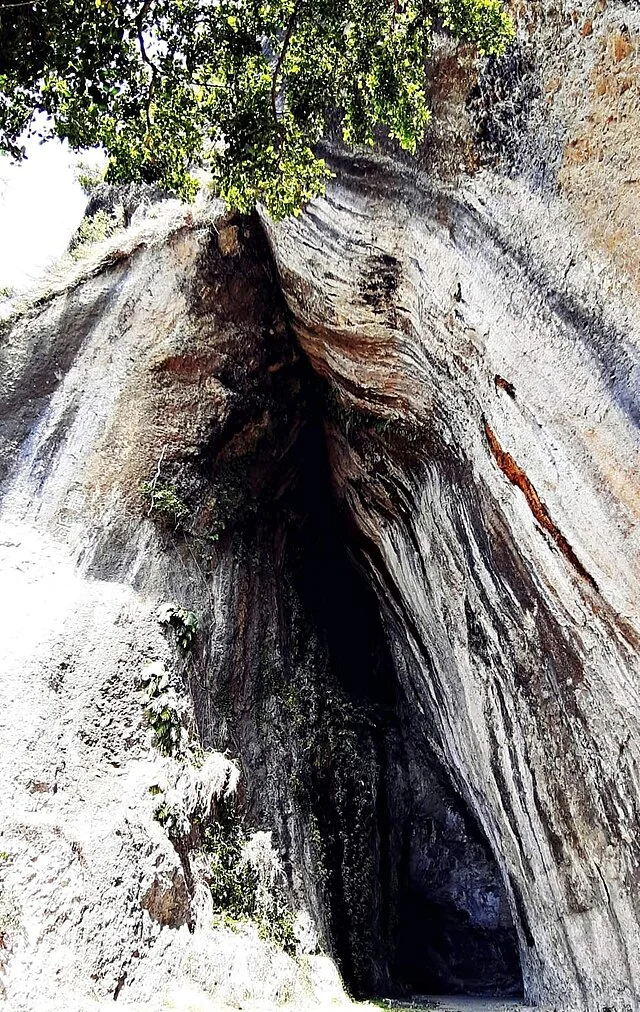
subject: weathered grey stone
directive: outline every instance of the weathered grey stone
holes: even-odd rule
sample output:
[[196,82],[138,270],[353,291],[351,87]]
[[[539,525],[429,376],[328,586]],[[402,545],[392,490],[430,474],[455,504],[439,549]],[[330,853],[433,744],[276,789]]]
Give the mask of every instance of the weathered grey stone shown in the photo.
[[[377,157],[337,161],[339,176],[310,214],[271,230],[273,247],[299,340],[336,405],[328,428],[331,467],[336,489],[357,525],[372,583],[378,591],[408,704],[420,715],[434,751],[475,814],[502,869],[519,935],[526,996],[533,1002],[581,1008],[637,1008],[640,991],[637,811],[639,624],[638,447],[640,332],[637,282],[638,180],[628,166],[638,162],[638,10],[634,4],[536,4],[523,13],[521,52],[534,61],[537,83],[521,101],[522,115],[496,121],[495,88],[510,102],[525,56],[485,72],[475,87],[473,66],[461,77],[440,76],[437,100],[451,115],[441,123],[435,153],[425,152],[422,170]],[[469,158],[456,166],[444,156],[459,151],[466,132]],[[476,131],[482,102],[488,110],[482,137]]]
[[[293,906],[306,912],[307,942],[335,955],[348,982],[362,993],[412,987],[517,991],[521,965],[527,999],[556,1009],[639,1009],[638,844],[639,676],[638,389],[638,10],[632,3],[538,2],[522,7],[519,43],[503,62],[482,66],[442,44],[430,70],[435,126],[416,164],[388,148],[374,157],[330,151],[338,177],[300,219],[268,228],[276,271],[256,222],[222,220],[220,209],[159,204],[51,282],[0,336],[4,704],[1,720],[3,892],[0,901],[4,989],[16,1008],[89,1007],[93,999],[162,1006],[182,988],[192,1003],[308,1004],[344,999],[332,964],[317,955],[298,964],[255,937],[211,929],[211,905],[196,852],[173,845],[154,818],[148,788],[159,774],[135,692],[144,661],[161,660],[172,673],[205,748],[229,751],[243,767],[239,803],[249,826],[273,832]],[[196,611],[202,624],[188,664],[157,623],[158,608],[169,600]],[[150,492],[173,494],[165,513],[151,510]]]
[[[347,1002],[334,965],[306,940],[306,957],[294,960],[247,926],[238,934],[215,926],[199,857],[175,846],[153,815],[156,801],[149,789],[176,773],[153,747],[139,695],[142,669],[148,661],[162,662],[183,697],[193,735],[197,716],[212,735],[206,712],[194,714],[188,686],[207,682],[207,661],[218,645],[243,633],[218,626],[233,574],[233,540],[224,547],[205,537],[225,520],[203,460],[237,401],[250,413],[256,406],[251,387],[265,386],[266,356],[280,353],[281,305],[260,256],[249,250],[241,264],[221,256],[212,214],[167,206],[149,220],[110,240],[27,309],[3,340],[4,365],[0,409],[4,430],[0,576],[3,694],[0,728],[3,793],[0,801],[2,989],[10,1008],[18,1010],[86,1008],[102,999],[154,1008],[272,1007],[284,1003],[296,1008]],[[204,628],[186,663],[158,620],[167,600],[196,610]],[[177,481],[189,505],[188,534],[163,515],[151,517],[141,483]]]

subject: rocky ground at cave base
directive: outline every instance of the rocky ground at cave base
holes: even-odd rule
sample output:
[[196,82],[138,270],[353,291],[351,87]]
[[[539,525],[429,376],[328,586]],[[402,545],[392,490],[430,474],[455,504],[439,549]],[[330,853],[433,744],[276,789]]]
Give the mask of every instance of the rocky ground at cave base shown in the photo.
[[388,1012],[400,1012],[400,1010],[432,1010],[432,1012],[509,1012],[517,1009],[521,1012],[526,1012],[530,1006],[525,1006],[520,1002],[513,999],[493,998],[465,995],[443,996],[445,995],[428,996],[418,996],[405,1002],[396,1002],[382,1003],[382,1008],[387,1008]]
[[[391,1012],[461,1012],[529,1012],[530,1008],[515,1000],[469,996],[420,996],[402,1001],[393,999],[370,1002],[351,1002],[337,998],[334,993],[324,1003],[312,1005],[316,1012],[333,1012],[336,1008],[352,1009],[361,1012],[377,1012],[381,1009]],[[181,985],[160,998],[157,1004],[145,1002],[118,1002],[118,1008],[124,1012],[178,1012],[278,1012],[308,1012],[309,1004],[297,1003],[281,1005],[270,1002],[252,1001],[240,1004],[233,1004],[216,1002],[196,990]],[[112,1007],[112,1001],[99,1001],[88,1004],[85,999],[78,1001],[67,997],[62,1005],[58,1003],[39,1006],[35,1012],[65,1012],[101,1012]]]

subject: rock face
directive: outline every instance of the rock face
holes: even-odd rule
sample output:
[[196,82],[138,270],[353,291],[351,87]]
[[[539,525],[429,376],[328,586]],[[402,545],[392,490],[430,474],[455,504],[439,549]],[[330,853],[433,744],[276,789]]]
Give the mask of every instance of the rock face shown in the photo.
[[[200,722],[204,744],[237,749],[238,733],[250,773],[240,788],[254,797],[240,806],[257,826],[264,808],[274,811],[265,830],[289,816],[277,803],[289,788],[276,769],[262,771],[265,746],[249,737],[260,715],[249,706],[255,687],[247,679],[267,675],[271,653],[264,623],[273,616],[268,583],[260,575],[276,549],[258,522],[251,542],[223,529],[258,512],[261,480],[277,503],[276,476],[286,483],[286,450],[298,418],[284,416],[300,361],[283,327],[281,302],[256,243],[240,260],[221,256],[220,245],[236,246],[237,231],[168,204],[158,215],[105,243],[93,258],[75,266],[2,337],[2,522],[0,534],[3,672],[0,932],[3,994],[12,1009],[86,1009],[101,998],[161,1009],[173,1002],[214,1009],[255,1001],[288,1002],[302,1009],[323,1002],[348,1003],[333,964],[317,952],[317,933],[307,929],[297,961],[259,938],[256,928],[215,929],[203,853],[178,845],[154,817],[158,784],[180,774],[176,762],[162,759],[149,736],[138,691],[146,662],[162,663],[185,702],[185,725],[193,736]],[[157,619],[168,600],[193,610],[201,620],[197,640],[186,661]],[[295,908],[314,906],[323,931],[323,909],[311,876],[291,883]],[[212,483],[207,453],[217,460],[221,447],[226,451],[225,499]],[[164,514],[141,490],[146,479],[159,497],[179,487]],[[243,464],[265,446],[277,448],[251,473]],[[289,848],[302,868],[301,842]],[[270,404],[280,404],[280,416],[270,417]],[[283,439],[268,438],[280,426]]]
[[[155,205],[74,265],[0,334],[0,449],[5,707],[2,713],[2,983],[12,1005],[170,1000],[171,985],[195,989],[196,1001],[346,1002],[328,952],[353,990],[363,994],[420,991],[517,993],[554,1008],[639,1008],[638,803],[640,644],[638,204],[638,12],[632,4],[576,2],[523,8],[519,43],[503,61],[482,67],[442,45],[431,69],[435,128],[416,165],[390,151],[368,158],[330,151],[337,179],[301,218],[281,225],[226,219],[221,210]],[[227,751],[241,766],[238,811],[248,827],[272,832],[298,926],[300,964],[256,937],[215,930],[197,838],[179,844],[154,820],[150,794],[159,761],[136,693],[147,660],[162,661],[185,702],[185,727],[208,750]],[[200,627],[186,660],[157,621],[167,600],[196,613]]]
[[[316,380],[293,340],[259,224],[217,221],[215,208],[199,218],[169,205],[102,245],[24,312],[3,337],[3,572],[12,609],[5,611],[8,698],[4,719],[5,798],[3,895],[7,896],[5,989],[13,1002],[93,995],[148,1000],[175,974],[216,998],[233,998],[241,984],[256,998],[303,995],[305,1004],[342,994],[316,947],[334,955],[351,987],[362,994],[408,987],[518,991],[520,978],[515,935],[504,888],[486,842],[430,750],[418,716],[397,693],[395,672],[374,596],[349,555],[350,534],[334,505]],[[149,789],[160,777],[137,692],[146,661],[162,662],[189,703],[192,722],[205,749],[227,750],[242,763],[241,808],[248,825],[274,832],[293,905],[314,927],[303,943],[315,985],[305,987],[298,966],[281,953],[268,974],[259,948],[243,985],[234,944],[211,933],[211,910],[196,854],[185,853],[154,821]],[[157,619],[167,600],[195,612],[201,626],[186,664],[168,644]],[[28,875],[29,864],[43,851],[74,872],[65,901],[54,891],[60,868]],[[230,980],[225,986],[217,970],[227,960]],[[202,960],[213,967],[203,982]]]
[[501,868],[518,932],[526,996],[533,1002],[582,1007],[637,1007],[640,988],[638,881],[639,633],[638,423],[640,404],[640,335],[637,280],[638,188],[638,11],[634,4],[553,4],[538,3],[524,15],[529,35],[503,65],[451,75],[445,51],[436,66],[441,127],[417,170],[383,159],[337,159],[338,177],[325,199],[299,220],[272,230],[273,248],[300,344],[326,385],[328,446],[334,486],[357,530],[358,545],[379,600],[406,705],[420,714],[430,746],[480,825]]

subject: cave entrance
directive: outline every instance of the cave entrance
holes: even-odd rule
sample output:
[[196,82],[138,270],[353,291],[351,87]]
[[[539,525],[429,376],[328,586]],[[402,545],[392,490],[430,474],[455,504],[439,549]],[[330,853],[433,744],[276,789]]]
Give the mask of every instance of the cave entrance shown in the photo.
[[[384,620],[364,562],[364,549],[349,508],[334,496],[324,423],[346,425],[350,444],[366,423],[352,426],[312,375],[308,362],[276,343],[277,356],[263,377],[240,388],[225,431],[216,435],[201,464],[216,482],[207,488],[223,515],[221,551],[232,547],[234,579],[228,606],[243,618],[208,659],[207,685],[194,678],[192,689],[205,745],[245,756],[248,769],[246,811],[257,827],[272,826],[284,861],[293,899],[303,901],[340,965],[347,986],[357,996],[445,993],[516,994],[521,988],[516,937],[495,860],[445,770],[439,769],[429,745],[429,729],[404,675],[401,621]],[[242,374],[232,370],[221,378],[232,388]]]
[[488,996],[522,997],[523,989],[517,937],[499,870],[486,842],[462,801],[426,762],[419,770],[413,803],[406,814],[398,884],[397,931],[392,947],[391,980],[400,989],[415,994],[468,994]]
[[[465,994],[520,997],[523,991],[517,937],[498,866],[476,822],[429,748],[423,715],[407,697],[394,664],[377,599],[358,561],[362,556],[348,510],[342,510],[333,495],[321,408],[308,422],[300,446],[297,494],[299,498],[298,515],[306,517],[298,533],[295,583],[310,625],[325,644],[332,676],[362,717],[360,752],[376,765],[375,781],[363,779],[363,789],[372,794],[370,807],[346,806],[336,817],[335,795],[346,787],[330,777],[317,788],[329,794],[318,814],[323,825],[334,823],[330,851],[334,866],[331,881],[334,943],[347,983],[356,995]],[[375,855],[366,869],[349,867],[344,852],[353,845],[349,820],[355,820],[369,836],[366,845]],[[354,892],[361,889],[363,902],[354,902]]]

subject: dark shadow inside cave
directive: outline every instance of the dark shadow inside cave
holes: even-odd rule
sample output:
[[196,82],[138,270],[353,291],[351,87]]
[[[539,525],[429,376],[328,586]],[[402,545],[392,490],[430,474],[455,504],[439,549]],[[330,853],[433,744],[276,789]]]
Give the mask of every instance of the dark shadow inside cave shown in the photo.
[[[333,494],[323,423],[319,407],[300,438],[297,490],[299,518],[292,572],[297,593],[308,620],[326,644],[332,674],[363,718],[362,736],[372,739],[378,767],[375,807],[376,887],[372,889],[369,911],[373,929],[368,938],[368,970],[364,972],[349,949],[358,926],[349,923],[350,909],[343,897],[353,889],[344,872],[333,876],[334,930],[336,948],[348,984],[358,995],[426,993],[521,996],[522,980],[516,932],[498,867],[473,816],[434,757],[422,714],[409,701],[390,654],[376,597],[360,565],[357,537],[347,511],[341,509]],[[330,800],[323,814],[328,821],[335,817]]]
[[456,993],[504,996],[522,996],[523,990],[516,933],[499,872],[486,843],[462,802],[450,789],[441,784],[427,794],[405,820],[403,867],[399,882],[397,934],[393,949],[392,980],[413,993],[449,994]]
[[[250,826],[273,830],[294,901],[304,900],[354,996],[395,995],[424,992],[510,994],[522,990],[516,937],[498,868],[483,837],[447,774],[435,761],[429,728],[403,671],[368,576],[362,542],[348,508],[333,492],[325,423],[341,425],[341,411],[320,386],[286,326],[274,326],[268,313],[262,335],[252,343],[249,332],[243,359],[235,343],[216,374],[229,392],[230,411],[188,473],[171,474],[193,503],[215,502],[218,525],[210,565],[228,565],[228,585],[203,647],[201,678],[196,670],[190,685],[203,746],[230,751],[243,762],[243,816]],[[281,298],[258,252],[248,276],[266,286],[265,305]],[[349,438],[367,440],[368,418],[348,416]]]

